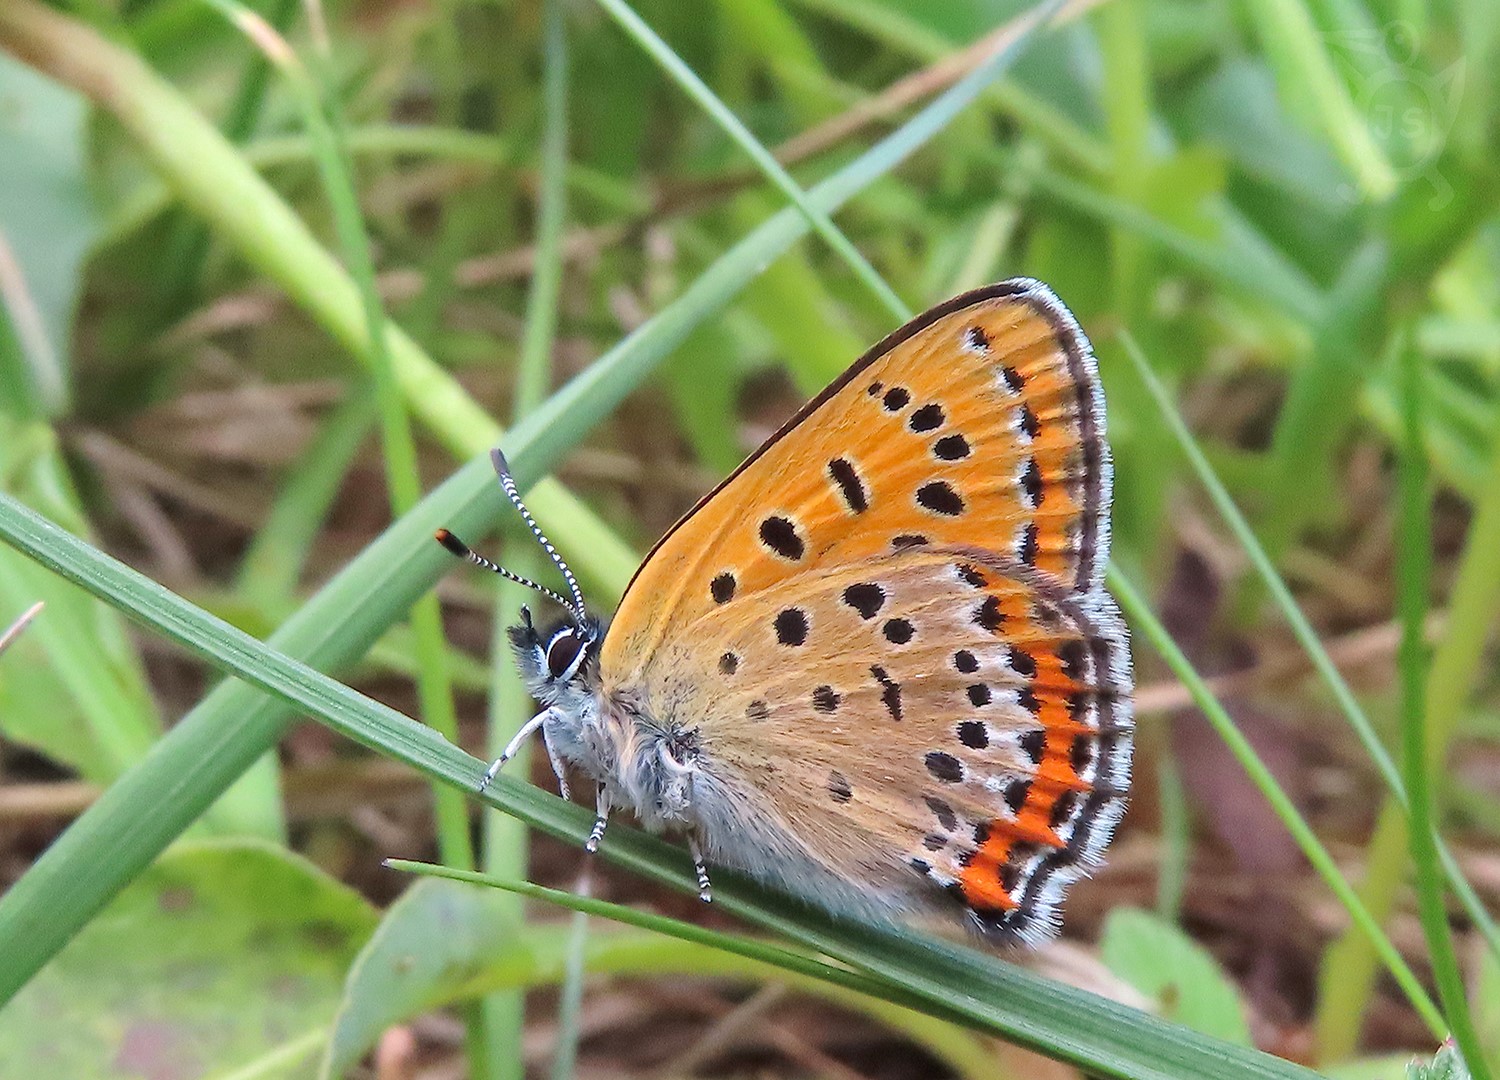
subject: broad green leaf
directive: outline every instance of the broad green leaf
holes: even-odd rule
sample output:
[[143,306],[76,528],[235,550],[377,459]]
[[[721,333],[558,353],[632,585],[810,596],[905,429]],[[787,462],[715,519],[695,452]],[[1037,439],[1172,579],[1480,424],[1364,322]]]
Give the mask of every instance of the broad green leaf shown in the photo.
[[[121,894],[0,1015],[0,1075],[136,1080],[142,1077],[199,1077],[262,1060],[326,1027],[334,1015],[345,970],[377,921],[364,899],[300,858],[272,845],[243,841],[182,845],[169,852]],[[257,1073],[267,1080],[308,1076],[308,1061],[303,1058]]]
[[[139,659],[119,613],[10,551],[0,551],[0,621],[4,622],[39,600],[47,606],[0,663],[0,733],[97,783],[108,783],[142,758],[159,735],[160,725]],[[25,422],[0,413],[0,487],[86,534],[88,526],[52,430],[42,421]]]
[[489,959],[523,947],[518,938],[522,928],[515,903],[502,892],[457,882],[426,878],[410,888],[390,907],[349,971],[320,1073],[325,1078],[341,1078],[374,1044],[383,1030],[424,1010],[453,999],[455,988],[470,982]]
[[[81,96],[45,78],[0,51],[0,242],[14,261],[19,278],[0,291],[0,316],[8,315],[19,365],[7,364],[0,391],[25,394],[30,401],[23,413],[55,415],[65,410],[69,398],[71,327],[78,300],[82,262],[99,224],[88,185],[85,140],[86,102]],[[9,412],[19,403],[12,400],[0,402]],[[25,386],[12,377],[24,371]]]
[[1154,1001],[1159,1016],[1240,1045],[1251,1045],[1251,1038],[1241,1002],[1232,984],[1210,955],[1175,926],[1144,910],[1118,908],[1108,916],[1100,946],[1104,962],[1113,972]]

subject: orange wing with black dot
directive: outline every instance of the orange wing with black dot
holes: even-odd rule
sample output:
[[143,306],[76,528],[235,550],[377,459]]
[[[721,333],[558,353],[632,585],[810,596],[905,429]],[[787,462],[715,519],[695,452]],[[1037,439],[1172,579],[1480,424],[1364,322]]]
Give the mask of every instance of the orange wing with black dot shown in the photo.
[[1096,366],[1086,340],[1070,314],[1040,282],[1004,282],[957,298],[927,313],[881,342],[803,409],[668,533],[648,556],[627,591],[605,645],[604,663],[620,675],[641,669],[663,635],[721,604],[787,577],[913,545],[955,543],[981,546],[1032,568],[1070,592],[1098,587],[1107,551],[1111,473]]
[[[1100,582],[1107,557],[1111,474],[1094,357],[1073,318],[1044,285],[1019,279],[960,296],[890,335],[805,408],[678,524],[652,551],[631,584],[602,645],[601,674],[606,695],[656,722],[700,731],[703,768],[747,809],[745,821],[702,837],[712,856],[799,891],[842,897],[841,910],[935,910],[957,901],[982,928],[1033,938],[1050,928],[1064,885],[1097,858],[1122,808],[1130,757],[1130,664],[1124,629]],[[862,880],[869,887],[867,906],[849,888]]]

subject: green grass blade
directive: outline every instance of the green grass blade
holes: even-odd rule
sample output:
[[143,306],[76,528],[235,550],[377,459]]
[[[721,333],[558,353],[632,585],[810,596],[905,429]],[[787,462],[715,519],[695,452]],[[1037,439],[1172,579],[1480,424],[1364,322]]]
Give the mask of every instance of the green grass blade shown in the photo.
[[[757,168],[788,197],[813,229],[849,265],[856,275],[898,320],[904,321],[912,315],[908,307],[823,210],[810,202],[801,187],[723,102],[681,58],[622,0],[595,0],[663,69],[750,157]],[[1050,7],[1055,10],[1060,2],[1051,2]],[[1033,26],[1043,20],[1033,17]]]
[[1142,632],[1194,699],[1195,703],[1279,818],[1310,863],[1354,921],[1436,1038],[1446,1037],[1446,1021],[1413,972],[1339,870],[1338,866],[1226,711],[1185,656],[1135,586],[1114,566],[1107,575],[1110,589],[1135,629]]
[[[373,375],[387,490],[392,517],[408,513],[419,502],[421,492],[416,450],[402,390],[391,352],[388,320],[376,287],[374,260],[347,154],[342,145],[342,108],[335,94],[319,83],[290,46],[237,0],[204,0],[246,31],[285,78],[302,113],[303,124],[313,144],[321,182],[332,211],[336,232],[358,294],[369,348],[368,359]],[[458,724],[446,659],[440,608],[435,595],[425,594],[415,601],[409,617],[414,645],[417,690],[423,719],[450,740],[456,739]],[[459,796],[438,786],[433,791],[439,848],[448,863],[471,868],[476,864],[469,836],[468,810]]]
[[1431,493],[1422,438],[1422,370],[1419,356],[1409,341],[1400,352],[1403,396],[1404,441],[1398,459],[1398,610],[1402,633],[1397,660],[1401,686],[1401,718],[1410,821],[1409,837],[1418,909],[1439,996],[1454,1037],[1474,1080],[1489,1080],[1490,1072],[1467,1004],[1465,988],[1444,903],[1444,883],[1434,832],[1435,800],[1431,780],[1434,765],[1427,752],[1425,702],[1428,655],[1425,633],[1432,570]]
[[1340,78],[1326,46],[1328,39],[1320,34],[1303,0],[1262,0],[1246,6],[1269,53],[1281,60],[1279,73],[1285,94],[1308,98],[1328,140],[1357,181],[1363,193],[1376,202],[1392,196],[1397,186],[1397,175]]
[[[73,85],[118,119],[140,152],[178,188],[186,204],[204,218],[247,262],[261,271],[363,364],[372,363],[372,338],[358,286],[279,195],[244,160],[238,152],[181,94],[130,52],[105,39],[85,25],[29,0],[9,0],[0,6],[0,44],[37,64],[44,72]],[[461,460],[484,453],[499,441],[501,429],[465,389],[398,327],[388,325],[385,344],[413,416]],[[579,500],[550,480],[530,493],[529,506],[558,539],[576,551],[574,568],[597,583],[627,579],[635,564],[635,554]],[[246,32],[269,43],[280,40],[253,15],[241,16]]]
[[[1147,388],[1166,425],[1223,520],[1234,535],[1317,672],[1326,685],[1396,801],[1403,808],[1407,806],[1408,794],[1400,772],[1387,752],[1374,726],[1273,564],[1263,546],[1225,488],[1132,335],[1122,329],[1119,338],[1138,375]],[[1441,865],[1469,914],[1486,937],[1490,947],[1500,957],[1500,936],[1480,897],[1468,883],[1447,845],[1437,836]]]
[[[758,959],[650,929],[600,932],[590,937],[584,959],[587,970],[608,977],[669,978],[675,976],[784,984],[875,1018],[894,1031],[908,1035],[965,1080],[996,1080],[994,1051],[986,1041],[948,1023],[867,994],[855,986],[846,987],[793,972]],[[416,1015],[482,995],[554,985],[565,977],[570,935],[565,925],[537,923],[526,926],[470,964],[454,965],[434,982],[423,982],[423,994],[408,994],[400,1002],[380,1001],[373,1014],[341,1016],[335,1026],[334,1045],[325,1061],[337,1076],[359,1059],[382,1030]],[[375,954],[384,949],[387,970],[406,967],[396,948],[421,948],[421,940],[380,940],[391,928],[382,926],[359,963],[381,962]],[[401,863],[399,868],[425,874],[429,864]],[[461,872],[444,867],[431,867],[434,879]],[[623,907],[620,922],[634,923],[635,910]],[[503,889],[513,879],[485,877]],[[702,934],[698,927],[666,921]],[[563,893],[560,907],[572,897]],[[537,899],[551,900],[551,891]],[[532,888],[522,882],[517,891]],[[866,979],[859,986],[876,984]]]
[[[1106,1000],[1054,983],[977,951],[927,938],[911,931],[837,922],[722,872],[715,899],[728,911],[875,976],[935,1015],[958,1019],[1099,1075],[1137,1080],[1197,1080],[1203,1076],[1292,1080],[1312,1075],[1290,1063],[1214,1040]],[[0,538],[186,649],[319,720],[336,731],[460,789],[474,791],[484,765],[427,728],[247,636],[52,525],[9,497],[0,496]],[[503,775],[481,798],[552,834],[582,843],[592,822],[587,811]],[[627,868],[689,893],[697,889],[686,853],[628,828],[616,827],[600,853]],[[13,981],[14,959],[0,955],[0,981]]]
[[[563,271],[562,240],[567,218],[568,118],[568,42],[563,0],[546,0],[543,21],[542,131],[538,177],[534,268],[530,284],[514,388],[514,416],[519,419],[542,403],[550,387]],[[533,704],[513,660],[505,630],[520,605],[532,599],[531,591],[515,582],[496,578],[491,646],[487,757],[495,760],[528,718]],[[525,1013],[525,994],[501,992],[486,996],[479,1005],[485,1049],[474,1070],[481,1078],[523,1080],[526,1068],[521,1052]],[[492,873],[525,875],[528,864],[529,838],[523,825],[507,815],[489,811],[483,821],[484,868]],[[576,1008],[570,1016],[568,1005],[582,995],[584,937],[580,928],[570,935],[558,1020],[554,1070],[575,1060],[578,1035]],[[555,570],[542,564],[541,551],[526,536],[506,561],[512,570],[535,581]],[[533,750],[528,744],[518,753],[511,767],[519,776],[528,776]],[[525,907],[517,897],[511,900],[510,914],[517,926],[525,924]]]

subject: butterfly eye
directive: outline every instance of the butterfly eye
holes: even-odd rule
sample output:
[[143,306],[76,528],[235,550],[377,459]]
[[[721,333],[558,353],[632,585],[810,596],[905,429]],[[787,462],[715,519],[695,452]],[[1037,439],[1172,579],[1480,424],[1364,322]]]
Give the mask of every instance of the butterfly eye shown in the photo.
[[558,631],[549,642],[546,653],[546,662],[551,677],[555,680],[572,675],[580,661],[584,646],[583,640],[573,628],[569,627]]

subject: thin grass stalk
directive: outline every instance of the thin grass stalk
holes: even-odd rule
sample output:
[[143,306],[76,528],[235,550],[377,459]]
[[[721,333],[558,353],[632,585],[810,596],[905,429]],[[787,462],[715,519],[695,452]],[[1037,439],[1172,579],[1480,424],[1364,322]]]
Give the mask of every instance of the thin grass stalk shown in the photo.
[[[1140,206],[1146,199],[1151,138],[1151,79],[1141,10],[1133,0],[1116,0],[1102,7],[1093,20],[1099,35],[1103,66],[1104,89],[1102,106],[1110,139],[1111,159],[1108,182],[1112,194],[1124,205]],[[1116,314],[1127,325],[1136,320],[1144,246],[1140,235],[1117,223],[1110,235],[1110,269]]]
[[[37,69],[88,96],[117,119],[148,161],[177,187],[187,205],[205,218],[242,258],[261,271],[360,362],[371,363],[371,341],[358,286],[275,191],[249,167],[236,149],[179,93],[133,53],[105,39],[90,28],[32,0],[7,0],[0,4],[0,45]],[[396,325],[387,324],[387,347],[413,415],[454,455],[465,460],[488,452],[499,440],[503,431],[468,392]],[[529,505],[538,518],[576,551],[574,569],[597,584],[627,580],[637,564],[635,553],[589,509],[555,481],[543,481],[529,493]],[[285,43],[254,13],[243,17],[243,30],[266,48],[285,51]]]
[[[1220,480],[1133,336],[1122,328],[1118,337],[1138,376],[1148,390],[1166,426],[1221,517],[1240,544],[1277,607],[1281,610],[1298,642],[1330,692],[1404,814],[1409,796],[1400,771],[1386,750],[1374,726],[1281,577],[1261,543]],[[1444,871],[1466,909],[1496,955],[1500,957],[1500,935],[1482,901],[1467,880],[1452,853],[1439,836],[1435,838]],[[1376,911],[1377,921],[1385,921]]]
[[1384,201],[1396,191],[1397,175],[1344,84],[1326,47],[1328,39],[1318,31],[1306,4],[1299,0],[1259,0],[1246,6],[1269,53],[1281,59],[1283,94],[1306,95],[1333,149],[1353,175],[1362,191],[1373,201]]
[[[573,913],[570,920],[564,977],[561,985],[557,1016],[557,1036],[550,1075],[552,1080],[573,1080],[579,1051],[586,973],[586,952],[589,936],[589,914],[579,909]],[[585,864],[584,877],[588,878],[588,868]]]
[[[345,149],[356,158],[428,158],[502,170],[512,167],[517,149],[501,135],[433,124],[371,123],[354,126],[346,132]],[[179,194],[159,179],[144,179],[120,200],[109,213],[94,242],[95,251],[116,247],[176,204]],[[605,211],[634,216],[650,212],[650,202],[634,185],[575,163],[568,168],[569,187]],[[314,152],[306,133],[288,132],[258,136],[239,148],[244,161],[260,172],[287,165],[312,164]]]
[[1447,1035],[1446,1021],[1415,975],[1339,870],[1336,863],[1224,708],[1166,630],[1136,587],[1117,567],[1110,566],[1108,585],[1136,631],[1142,632],[1193,698],[1195,703],[1291,835],[1296,844],[1369,942],[1434,1037],[1440,1040]]
[[[370,354],[388,499],[393,520],[409,513],[422,498],[416,450],[403,393],[389,348],[388,321],[377,289],[375,264],[344,139],[345,123],[339,98],[326,73],[328,42],[316,33],[313,40],[322,46],[315,74],[307,69],[284,42],[265,49],[291,85],[315,152],[319,175],[333,212],[335,229],[358,291]],[[429,591],[416,599],[408,615],[413,640],[417,694],[423,720],[450,741],[458,742],[458,720],[448,668],[440,605],[436,594]],[[462,793],[447,785],[433,783],[432,796],[439,853],[447,863],[471,869],[477,865],[469,827],[469,807]],[[476,1076],[481,1076],[489,1055],[485,1048],[483,1014],[477,1006],[466,1010],[467,1045]],[[229,0],[209,0],[243,17],[250,12]]]
[[[375,387],[387,490],[393,519],[410,512],[422,498],[415,443],[389,346],[388,323],[376,286],[373,257],[346,151],[341,144],[342,112],[335,93],[303,64],[289,45],[255,14],[236,0],[204,0],[240,28],[282,74],[302,112],[303,122],[314,148],[320,178],[333,213],[335,228],[359,294]],[[417,692],[424,720],[451,741],[457,740],[457,718],[446,662],[440,611],[436,595],[429,593],[415,601],[409,616],[415,648]],[[460,793],[436,784],[433,793],[439,848],[446,862],[472,869],[475,864],[468,826],[468,809]]]
[[[567,217],[567,182],[569,134],[567,29],[561,0],[546,0],[543,17],[542,130],[538,172],[535,254],[514,386],[513,418],[516,423],[541,404],[550,386],[563,268],[562,240]],[[506,629],[517,607],[531,598],[525,586],[499,578],[494,591],[488,757],[496,759],[527,718],[532,703],[509,651]],[[522,1052],[525,994],[513,992],[486,996],[482,1008],[489,1054],[483,1067],[495,1078],[522,1077],[526,1069]],[[528,831],[513,817],[494,811],[484,814],[486,868],[490,873],[525,876],[528,867]],[[511,569],[536,581],[549,571],[528,536],[512,547]],[[576,941],[572,935],[561,994],[564,1005],[581,985],[584,941]],[[579,1017],[559,1014],[557,1061],[576,1056]],[[527,744],[509,765],[515,776],[529,776],[533,754]],[[518,926],[525,922],[524,903],[516,897],[513,915]]]
[[[163,314],[168,316],[195,302],[203,263],[209,251],[211,237],[203,221],[179,214],[172,222],[162,261],[163,273],[158,293]],[[222,126],[225,137],[235,144],[243,145],[253,133],[263,107],[272,67],[267,56],[259,50],[252,50],[248,56]],[[269,25],[278,33],[284,35],[298,9],[298,0],[276,0],[266,17]]]
[[[1426,742],[1430,768],[1443,769],[1464,703],[1470,698],[1480,672],[1484,652],[1500,602],[1500,437],[1492,440],[1490,462],[1449,594],[1448,618],[1428,671],[1425,696]],[[1368,950],[1357,937],[1347,934],[1330,946],[1324,965],[1322,985],[1343,1007],[1320,1012],[1316,1026],[1320,1053],[1328,1060],[1342,1058],[1353,1050],[1374,979]],[[1409,843],[1405,809],[1391,796],[1383,806],[1366,853],[1366,879],[1361,891],[1367,904],[1377,913],[1391,911],[1408,866]]]
[[1426,747],[1425,688],[1428,659],[1425,632],[1432,568],[1431,497],[1422,432],[1422,366],[1414,344],[1404,340],[1399,351],[1403,405],[1404,437],[1398,458],[1397,582],[1399,619],[1402,633],[1397,660],[1399,675],[1405,773],[1409,798],[1410,846],[1418,908],[1439,998],[1458,1047],[1474,1080],[1490,1080],[1490,1072],[1466,999],[1464,984],[1444,903],[1445,890],[1435,837],[1435,798],[1431,781],[1433,766]]
[[[1090,128],[1078,123],[1067,110],[1033,94],[1012,80],[1001,81],[985,95],[984,102],[1017,123],[1027,135],[1046,145],[1051,159],[1071,164],[1092,177],[1107,176],[1111,165],[1109,149]],[[935,66],[954,54],[955,43],[890,4],[870,4],[863,0],[794,0],[795,5],[832,21],[838,21],[894,51]],[[1086,15],[1098,0],[1070,0],[1050,23],[1054,28]]]
[[25,630],[28,624],[44,609],[45,605],[44,601],[37,601],[13,620],[5,630],[0,633],[0,655],[16,641]]
[[[393,859],[386,862],[391,869],[497,888],[567,910],[602,917],[634,929],[592,935],[584,958],[587,969],[608,977],[677,975],[764,983],[775,981],[865,1015],[912,1039],[964,1080],[995,1080],[995,1054],[989,1042],[945,1020],[897,1002],[898,997],[875,980],[823,964],[816,975],[793,970],[790,965],[817,961],[813,958],[758,938],[732,936],[631,908],[493,875],[470,875],[443,866]],[[554,923],[528,926],[512,947],[432,1004],[436,1007],[497,988],[518,989],[555,984],[564,978],[570,930]],[[790,962],[786,967],[768,962],[769,950]],[[820,976],[832,973],[850,979],[849,984]]]
[[[728,107],[676,53],[622,0],[595,0],[709,116],[751,159],[757,168],[788,197],[813,229],[850,267],[858,278],[898,320],[910,319],[910,310],[899,296],[834,223],[828,214],[810,203],[801,187]],[[1060,6],[1061,0],[1049,0],[1028,16],[1039,26],[1046,16],[1037,14],[1044,7],[1050,8],[1047,15]],[[1024,27],[1018,27],[1016,33],[1024,33]]]

